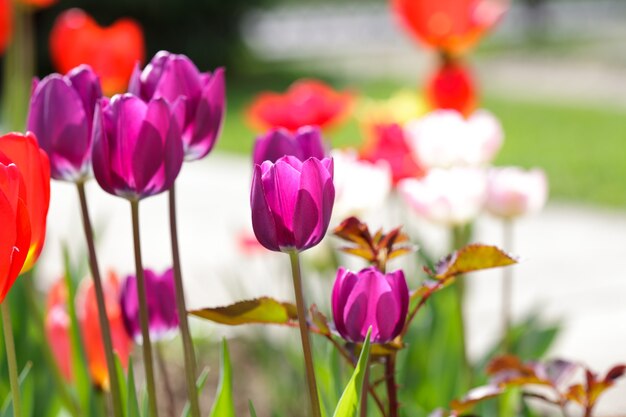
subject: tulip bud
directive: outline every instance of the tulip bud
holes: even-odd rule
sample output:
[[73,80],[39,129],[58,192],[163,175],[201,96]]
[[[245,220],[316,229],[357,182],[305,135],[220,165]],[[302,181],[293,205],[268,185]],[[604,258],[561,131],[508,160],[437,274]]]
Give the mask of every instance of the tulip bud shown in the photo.
[[312,157],[322,160],[327,154],[325,145],[319,127],[305,126],[292,133],[283,128],[274,128],[265,134],[258,137],[255,142],[253,153],[253,163],[259,165],[267,160],[274,163],[280,158],[287,155],[295,156],[302,161]]
[[219,68],[212,72],[201,73],[189,58],[184,55],[172,54],[166,51],[159,51],[142,72],[137,65],[130,79],[129,92],[139,97],[146,102],[152,99],[163,98],[171,104],[181,97],[184,97],[184,121],[181,127],[186,160],[196,160],[204,157],[211,151],[216,141],[222,126],[225,109],[225,80],[223,68]]
[[514,167],[508,167],[504,168],[495,168],[490,170],[488,174],[486,209],[495,216],[506,218],[513,218],[539,211],[545,204],[547,197],[547,181],[544,172],[538,169],[527,171]]
[[253,228],[258,241],[269,250],[284,252],[294,250],[302,251],[318,244],[324,236],[329,224],[335,196],[333,181],[333,161],[329,158],[322,159],[310,158],[303,162],[292,156],[286,156],[279,159],[274,163],[267,161],[260,165],[255,165],[251,191],[251,204]]
[[386,274],[373,267],[369,267],[355,273],[343,268],[339,268],[332,292],[332,311],[336,328],[343,338],[353,342],[363,342],[368,330],[372,327],[371,340],[376,343],[385,343],[391,341],[400,334],[407,317],[409,301],[409,292],[404,274],[401,270]]
[[[151,340],[161,340],[166,338],[178,329],[179,319],[176,307],[176,299],[173,270],[170,268],[160,275],[149,269],[143,270],[146,282],[147,302],[149,314],[148,323]],[[137,280],[135,275],[129,275],[124,281],[121,292],[121,311],[126,329],[137,343],[141,343],[142,338],[139,312]]]
[[182,117],[181,101],[177,101],[172,107],[163,99],[154,99],[146,103],[131,94],[115,95],[108,104],[104,99],[97,107],[94,124],[93,166],[96,179],[101,187],[108,193],[130,199],[139,199],[161,193],[171,188],[181,168],[183,159],[183,149],[179,121]]
[[31,99],[27,124],[27,128],[36,135],[40,145],[48,154],[51,167],[51,175],[54,179],[69,181],[80,181],[90,174],[91,164],[92,128],[96,103],[102,96],[99,79],[89,66],[82,65],[75,68],[65,76],[53,74],[46,77],[35,85]]

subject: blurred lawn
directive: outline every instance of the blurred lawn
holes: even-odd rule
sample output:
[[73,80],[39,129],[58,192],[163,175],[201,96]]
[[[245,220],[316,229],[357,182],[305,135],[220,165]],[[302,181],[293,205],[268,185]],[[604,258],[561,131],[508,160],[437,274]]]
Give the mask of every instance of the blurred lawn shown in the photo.
[[[548,173],[552,199],[565,200],[626,208],[626,111],[589,106],[523,101],[502,97],[485,97],[482,105],[497,115],[504,126],[506,137],[504,146],[496,161],[497,165],[518,165],[526,167],[541,167]],[[218,151],[232,152],[248,155],[251,151],[255,133],[247,127],[244,115],[245,109],[254,95],[262,89],[282,91],[290,81],[282,79],[231,83],[228,87],[228,112],[223,134],[217,146]],[[351,121],[330,135],[334,146],[359,145],[361,140],[359,129],[355,121]],[[386,83],[370,84],[358,90],[372,97],[386,98],[398,86]]]

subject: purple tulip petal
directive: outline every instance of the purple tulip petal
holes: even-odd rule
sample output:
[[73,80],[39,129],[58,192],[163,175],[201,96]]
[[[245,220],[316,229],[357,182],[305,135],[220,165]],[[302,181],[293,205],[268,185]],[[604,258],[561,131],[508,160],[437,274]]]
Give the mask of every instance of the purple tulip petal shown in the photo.
[[295,139],[301,151],[301,159],[304,160],[313,157],[321,160],[325,158],[327,153],[325,148],[323,139],[319,127],[306,126],[301,128],[296,132]]
[[137,61],[134,66],[133,71],[129,80],[128,89],[128,93],[132,94],[139,97],[143,99],[141,92],[142,85],[141,82],[141,76],[142,72],[140,63],[141,62]]
[[263,174],[261,166],[256,165],[254,169],[251,191],[251,203],[253,230],[259,243],[268,249],[274,251],[280,251],[275,223],[266,199],[262,177]]
[[96,102],[102,97],[102,91],[99,78],[88,65],[80,65],[68,73],[66,77],[70,80],[72,86],[82,100],[88,127],[88,132],[91,132]]
[[265,161],[275,162],[282,157],[288,155],[294,155],[300,157],[297,154],[298,151],[293,141],[291,134],[286,129],[280,128],[273,129],[264,135],[257,138],[255,142],[253,153],[253,162],[256,164],[261,164]]
[[292,228],[296,203],[296,197],[298,194],[298,186],[300,182],[300,171],[293,167],[286,158],[281,158],[262,178],[265,192],[265,196],[270,210],[274,218],[278,240],[280,244],[281,248],[291,248],[295,247],[294,234]]
[[104,113],[102,109],[102,103],[97,103],[94,117],[93,138],[92,160],[94,175],[100,187],[110,194],[116,194],[112,184],[112,177],[109,164],[110,156],[108,141],[104,124]]

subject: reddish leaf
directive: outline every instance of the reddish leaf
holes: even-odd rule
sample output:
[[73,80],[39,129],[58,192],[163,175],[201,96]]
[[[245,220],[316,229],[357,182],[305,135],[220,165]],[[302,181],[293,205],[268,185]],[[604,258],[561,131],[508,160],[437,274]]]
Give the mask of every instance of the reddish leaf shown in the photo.
[[435,271],[428,271],[431,275],[440,280],[446,279],[453,276],[486,269],[511,265],[517,263],[517,260],[497,247],[493,246],[478,244],[471,244],[460,249],[449,255],[437,264]]
[[312,319],[313,323],[317,326],[319,333],[323,335],[330,335],[331,331],[326,316],[320,312],[317,306],[314,303],[310,308],[310,312]]
[[614,382],[616,380],[622,377],[626,372],[626,365],[617,365],[607,372],[607,374],[604,379],[606,381]]
[[290,324],[297,319],[297,313],[296,306],[291,303],[281,302],[268,297],[257,298],[257,299],[241,301],[231,305],[227,306],[211,308],[207,308],[191,311],[189,313],[196,316],[222,324],[233,325],[237,325],[254,323],[261,324]]
[[487,385],[474,388],[469,391],[463,399],[459,400],[453,400],[450,405],[452,410],[458,413],[463,413],[472,409],[477,404],[482,401],[499,396],[500,394],[504,392],[504,388],[492,385]]

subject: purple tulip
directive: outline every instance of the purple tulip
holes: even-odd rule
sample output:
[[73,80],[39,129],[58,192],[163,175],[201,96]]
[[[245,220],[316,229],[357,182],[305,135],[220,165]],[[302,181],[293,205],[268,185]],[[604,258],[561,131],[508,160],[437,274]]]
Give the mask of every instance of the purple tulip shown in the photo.
[[171,108],[164,99],[154,99],[147,103],[130,94],[115,95],[110,102],[102,100],[97,107],[94,122],[93,168],[96,179],[102,188],[111,194],[134,200],[157,194],[169,189],[174,182],[181,168],[183,159],[183,148],[179,123],[182,118],[182,101],[178,99]]
[[132,75],[129,86],[129,92],[136,95],[145,101],[156,98],[163,98],[172,104],[180,97],[185,97],[185,108],[184,123],[181,127],[186,160],[196,160],[204,157],[212,150],[221,129],[225,108],[225,80],[223,68],[218,68],[212,73],[201,73],[189,58],[184,55],[172,54],[166,51],[159,51],[142,72],[137,65]]
[[267,160],[275,162],[284,155],[292,155],[303,161],[311,157],[322,159],[327,156],[323,139],[319,127],[305,126],[296,131],[295,134],[283,128],[275,128],[256,139],[253,152],[253,160],[254,164],[261,164]]
[[303,162],[293,156],[284,156],[273,163],[267,160],[261,165],[255,165],[252,184],[251,197],[252,221],[254,232],[259,242],[269,250],[286,252],[294,250],[302,251],[318,244],[324,236],[328,227],[334,202],[335,192],[333,181],[333,161],[329,158],[322,159],[310,158]]
[[409,292],[403,272],[399,270],[388,274],[384,274],[374,267],[368,267],[357,273],[352,272],[343,268],[339,268],[332,292],[332,310],[336,328],[343,338],[353,342],[363,342],[369,327],[372,326],[371,341],[378,343],[385,343],[391,341],[401,332],[407,316],[409,301]]
[[[144,269],[149,317],[148,321],[151,340],[161,340],[169,336],[177,330],[179,323],[179,319],[176,307],[176,297],[173,270],[170,268],[160,275],[149,269]],[[142,339],[137,291],[137,280],[135,275],[129,275],[123,283],[120,298],[120,302],[123,321],[129,335],[140,344]]]
[[33,89],[27,122],[27,129],[33,132],[36,136],[40,145],[49,155],[51,168],[51,176],[57,180],[78,181],[84,180],[89,174],[91,166],[92,127],[96,103],[102,96],[99,78],[88,65],[81,65],[71,70],[65,77],[58,74],[51,74],[39,82],[35,80],[33,84]]

